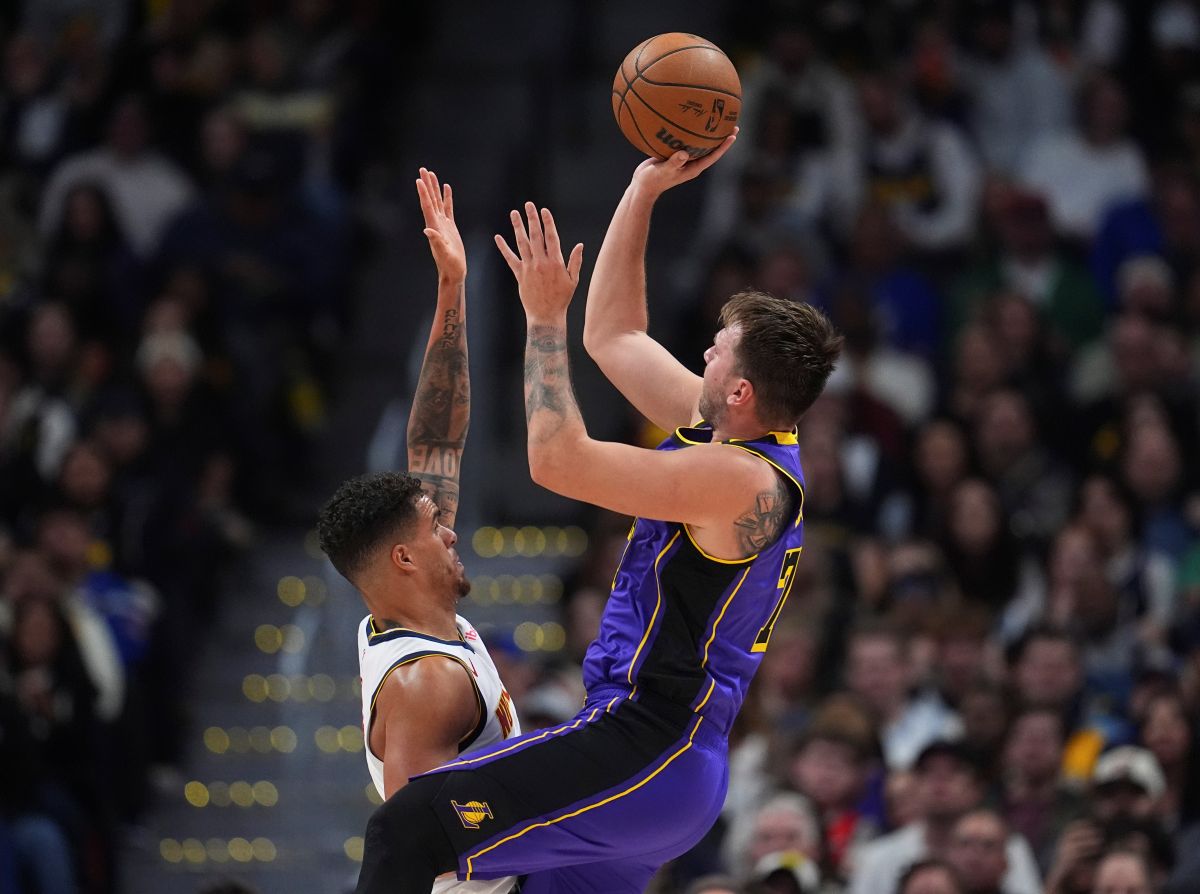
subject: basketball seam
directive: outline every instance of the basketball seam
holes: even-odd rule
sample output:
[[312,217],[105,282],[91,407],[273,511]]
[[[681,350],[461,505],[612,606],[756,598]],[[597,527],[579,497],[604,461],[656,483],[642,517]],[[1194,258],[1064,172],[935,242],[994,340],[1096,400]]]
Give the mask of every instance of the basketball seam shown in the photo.
[[643,104],[650,111],[665,122],[680,132],[696,137],[718,143],[722,142],[727,137],[717,137],[710,134],[698,133],[681,126],[676,122],[668,118],[649,104],[647,100],[639,94],[631,83],[627,92],[632,92]]
[[[637,118],[629,107],[624,94],[621,98],[621,106],[625,107],[629,112],[630,120],[639,137],[642,141],[645,147],[644,151],[648,151],[655,157],[664,158],[654,148],[654,144],[646,138],[638,123]],[[632,90],[632,84],[628,85],[626,93]],[[618,111],[618,126],[620,122],[619,111]],[[634,94],[636,97],[636,90]]]
[[678,87],[685,88],[700,89],[725,95],[741,101],[741,95],[733,92],[714,87],[683,83],[665,82],[660,82],[650,79],[643,74],[639,73],[638,78],[653,86]]
[[[714,50],[724,57],[726,55],[717,47],[710,44],[697,44],[677,48],[664,53],[647,64],[644,68],[648,69],[663,59],[675,54],[681,52],[691,49],[709,49]],[[643,69],[636,64],[640,59],[640,53],[638,59],[634,61],[637,75],[640,76]]]

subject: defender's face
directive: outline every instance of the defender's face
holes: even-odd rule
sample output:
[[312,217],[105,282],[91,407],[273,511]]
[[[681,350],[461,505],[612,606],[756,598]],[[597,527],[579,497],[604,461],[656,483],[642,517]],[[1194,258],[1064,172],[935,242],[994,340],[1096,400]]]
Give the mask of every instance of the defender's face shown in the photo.
[[422,496],[416,504],[418,519],[410,545],[419,567],[427,577],[431,586],[444,591],[456,600],[466,595],[470,590],[470,583],[466,576],[464,567],[455,548],[457,536],[453,530],[441,523],[441,509],[427,496]]
[[740,336],[740,328],[736,325],[719,330],[714,337],[713,344],[704,353],[705,367],[699,409],[701,417],[716,427],[724,416],[727,396],[737,378],[735,347]]

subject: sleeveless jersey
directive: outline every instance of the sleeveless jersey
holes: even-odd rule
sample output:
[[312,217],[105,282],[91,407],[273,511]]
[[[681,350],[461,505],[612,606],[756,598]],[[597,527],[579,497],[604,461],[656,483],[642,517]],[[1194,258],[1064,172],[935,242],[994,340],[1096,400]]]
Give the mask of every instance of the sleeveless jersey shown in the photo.
[[[803,484],[796,433],[772,432],[758,439],[725,441],[726,449],[748,451],[774,466],[793,490],[794,513],[775,541],[756,555],[736,561],[709,556],[696,543],[685,524],[636,518],[614,579],[597,638],[587,650],[583,679],[589,691],[619,687],[630,689],[635,701],[639,690],[690,707],[727,734],[768,645],[773,628],[789,595],[802,546]],[[657,448],[668,451],[711,442],[712,428],[680,428]]]
[[[459,639],[444,640],[404,628],[377,631],[372,616],[368,615],[359,626],[358,641],[362,695],[362,712],[366,761],[373,782],[381,797],[384,797],[384,762],[372,752],[370,741],[375,703],[385,681],[396,668],[432,655],[449,657],[463,666],[472,681],[479,711],[476,726],[459,744],[459,753],[478,748],[520,735],[521,729],[513,704],[478,633],[465,618],[456,616]],[[431,894],[506,894],[515,882],[513,878],[484,881],[460,882],[452,875],[437,878]]]

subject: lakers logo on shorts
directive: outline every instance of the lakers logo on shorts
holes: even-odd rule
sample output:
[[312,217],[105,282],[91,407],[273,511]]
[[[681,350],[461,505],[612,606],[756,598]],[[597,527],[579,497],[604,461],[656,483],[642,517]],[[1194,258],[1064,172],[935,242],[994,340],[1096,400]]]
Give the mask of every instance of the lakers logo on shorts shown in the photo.
[[456,812],[464,828],[471,830],[475,830],[479,828],[482,821],[486,819],[494,819],[493,814],[487,802],[473,800],[461,805],[452,799],[451,805]]

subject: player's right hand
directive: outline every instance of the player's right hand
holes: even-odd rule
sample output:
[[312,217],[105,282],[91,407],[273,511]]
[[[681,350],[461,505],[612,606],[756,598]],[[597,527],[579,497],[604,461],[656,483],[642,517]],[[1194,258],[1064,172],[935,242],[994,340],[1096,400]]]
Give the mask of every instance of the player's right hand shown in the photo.
[[465,248],[454,219],[453,193],[449,184],[440,185],[435,173],[422,167],[416,186],[425,223],[424,233],[429,241],[440,279],[458,282],[465,280],[467,269]]
[[656,198],[668,189],[694,179],[718,161],[732,146],[736,140],[739,129],[735,128],[734,132],[718,147],[703,157],[694,160],[682,150],[664,160],[649,158],[642,162],[634,172],[632,184],[635,188],[645,191],[649,196]]

